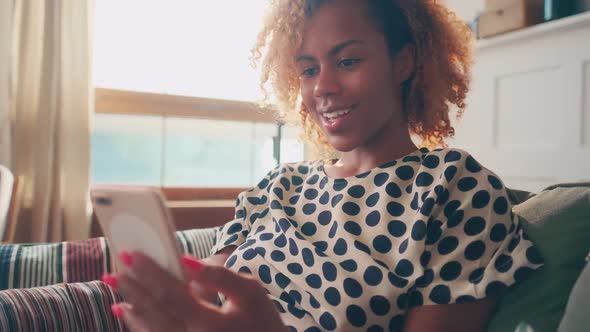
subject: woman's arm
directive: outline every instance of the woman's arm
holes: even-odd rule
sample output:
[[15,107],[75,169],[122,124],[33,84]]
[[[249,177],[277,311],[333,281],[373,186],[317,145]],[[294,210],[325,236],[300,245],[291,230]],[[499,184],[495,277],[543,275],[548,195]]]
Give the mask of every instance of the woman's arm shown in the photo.
[[491,297],[468,303],[441,305],[435,305],[421,306],[410,309],[406,317],[403,332],[444,332],[448,331],[459,332],[465,332],[484,331],[488,323],[497,304],[497,298]]

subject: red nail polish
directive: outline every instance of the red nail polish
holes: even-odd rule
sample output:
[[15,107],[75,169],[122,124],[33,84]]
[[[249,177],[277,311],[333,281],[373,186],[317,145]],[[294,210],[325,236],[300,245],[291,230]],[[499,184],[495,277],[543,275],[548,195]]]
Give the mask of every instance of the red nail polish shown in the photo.
[[182,261],[185,266],[186,267],[191,270],[195,272],[200,272],[203,268],[203,263],[200,261],[190,256],[186,255],[182,256]]
[[124,251],[120,253],[119,257],[120,259],[123,263],[124,264],[129,267],[133,264],[133,259],[131,255],[128,252]]
[[123,317],[123,308],[118,304],[114,304],[111,306],[111,310],[112,312],[117,318],[122,319]]
[[114,289],[116,289],[118,284],[117,278],[109,274],[104,274],[102,277],[102,281]]

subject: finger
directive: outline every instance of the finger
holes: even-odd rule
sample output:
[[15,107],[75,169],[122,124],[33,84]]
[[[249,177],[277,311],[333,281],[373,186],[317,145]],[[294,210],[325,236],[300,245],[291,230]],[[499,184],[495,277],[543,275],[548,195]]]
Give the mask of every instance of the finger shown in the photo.
[[111,307],[113,314],[118,318],[124,320],[125,324],[129,331],[134,332],[150,332],[150,328],[146,323],[141,317],[137,316],[133,309],[133,306],[128,303],[122,302],[121,303],[115,304]]
[[135,279],[145,288],[155,292],[156,297],[166,294],[158,294],[158,292],[165,293],[169,290],[158,285],[166,285],[173,286],[177,288],[183,288],[186,282],[179,280],[170,273],[157,264],[153,259],[139,252],[131,252],[132,262],[130,267],[137,278]]
[[196,281],[201,287],[212,290],[218,291],[225,294],[232,302],[242,303],[255,302],[266,298],[266,292],[260,283],[249,274],[238,274],[222,266],[210,265],[189,256],[183,256],[183,263],[187,272],[187,277],[191,280]]
[[124,274],[117,275],[119,289],[126,302],[133,306],[133,316],[155,331],[169,331],[180,330],[179,323],[183,323],[171,308],[177,309],[172,306],[159,302],[152,297],[149,290],[145,288],[133,278]]

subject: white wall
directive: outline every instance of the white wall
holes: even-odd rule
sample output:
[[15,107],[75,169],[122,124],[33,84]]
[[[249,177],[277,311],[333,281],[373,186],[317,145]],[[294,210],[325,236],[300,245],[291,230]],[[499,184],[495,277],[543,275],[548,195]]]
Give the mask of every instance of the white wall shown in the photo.
[[445,2],[449,8],[456,12],[459,16],[465,20],[470,22],[476,17],[479,12],[483,11],[485,4],[485,0],[445,0]]
[[10,37],[11,35],[10,30],[11,24],[12,8],[13,0],[1,0],[0,3],[0,164],[10,167],[10,139],[8,122],[9,80]]

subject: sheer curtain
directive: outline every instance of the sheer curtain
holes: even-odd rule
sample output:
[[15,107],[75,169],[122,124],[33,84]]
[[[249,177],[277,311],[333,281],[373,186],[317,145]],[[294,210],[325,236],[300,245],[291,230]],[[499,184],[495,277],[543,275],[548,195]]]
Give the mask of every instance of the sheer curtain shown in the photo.
[[42,1],[14,0],[12,25],[11,84],[11,100],[10,104],[12,165],[13,174],[24,176],[23,200],[13,242],[45,242],[87,238],[90,230],[88,197],[90,154],[90,120],[93,109],[93,88],[91,82],[93,15],[94,5],[93,0],[64,0]]

